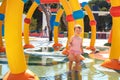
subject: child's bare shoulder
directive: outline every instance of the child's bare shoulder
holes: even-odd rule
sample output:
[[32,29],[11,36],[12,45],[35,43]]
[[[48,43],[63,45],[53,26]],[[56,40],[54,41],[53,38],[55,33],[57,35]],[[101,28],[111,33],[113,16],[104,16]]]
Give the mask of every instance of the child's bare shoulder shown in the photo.
[[74,34],[73,37],[72,35],[70,39],[72,40],[74,38]]

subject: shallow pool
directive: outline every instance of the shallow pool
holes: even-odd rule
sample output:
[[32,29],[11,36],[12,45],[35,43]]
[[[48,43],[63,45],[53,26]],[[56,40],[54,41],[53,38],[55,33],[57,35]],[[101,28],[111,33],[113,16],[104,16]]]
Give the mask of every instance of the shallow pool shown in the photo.
[[[68,60],[67,56],[61,54],[61,51],[54,52],[53,48],[49,47],[43,47],[39,48],[31,49],[26,49],[25,52],[26,61],[29,69],[30,70],[36,74],[40,79],[41,80],[120,80],[120,71],[113,70],[111,69],[105,68],[99,65],[104,61],[102,60],[94,59],[89,57],[87,51],[84,55],[86,59],[80,62],[81,66],[79,68],[79,72],[75,72],[74,69],[74,64],[73,66],[73,70],[70,74],[68,71]],[[2,78],[9,69],[6,57],[4,53],[1,53],[0,56],[0,76],[1,80]]]

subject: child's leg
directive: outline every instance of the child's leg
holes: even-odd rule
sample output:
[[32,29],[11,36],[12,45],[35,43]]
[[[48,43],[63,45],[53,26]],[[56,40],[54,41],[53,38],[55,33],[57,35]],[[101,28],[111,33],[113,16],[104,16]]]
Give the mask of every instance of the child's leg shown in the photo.
[[69,70],[72,70],[72,64],[74,60],[74,58],[73,54],[70,53],[68,57],[69,61]]
[[80,63],[80,55],[78,55],[80,54],[76,55],[76,61],[75,59],[76,65],[75,66],[75,70],[78,71]]
[[73,61],[69,61],[69,71],[73,70],[72,69],[72,65]]
[[80,62],[76,62],[75,69],[75,71],[79,71],[79,68]]

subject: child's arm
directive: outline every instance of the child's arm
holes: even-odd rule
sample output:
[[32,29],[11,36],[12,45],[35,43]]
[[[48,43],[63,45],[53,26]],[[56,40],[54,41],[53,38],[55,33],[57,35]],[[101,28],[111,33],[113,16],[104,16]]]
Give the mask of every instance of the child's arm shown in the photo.
[[72,41],[73,37],[71,37],[70,42],[69,40],[68,44],[69,49],[72,45]]
[[83,49],[83,44],[82,46],[83,40],[81,38],[81,42],[80,46],[81,50],[81,54],[84,54]]

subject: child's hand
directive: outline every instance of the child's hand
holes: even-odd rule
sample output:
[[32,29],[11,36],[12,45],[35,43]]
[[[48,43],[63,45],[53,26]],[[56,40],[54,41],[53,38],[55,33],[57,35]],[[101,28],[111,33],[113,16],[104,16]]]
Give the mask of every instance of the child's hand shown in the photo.
[[68,45],[69,48],[72,46],[71,41]]
[[84,52],[81,52],[81,54],[84,54]]
[[71,44],[69,44],[68,46],[70,49],[71,45]]

